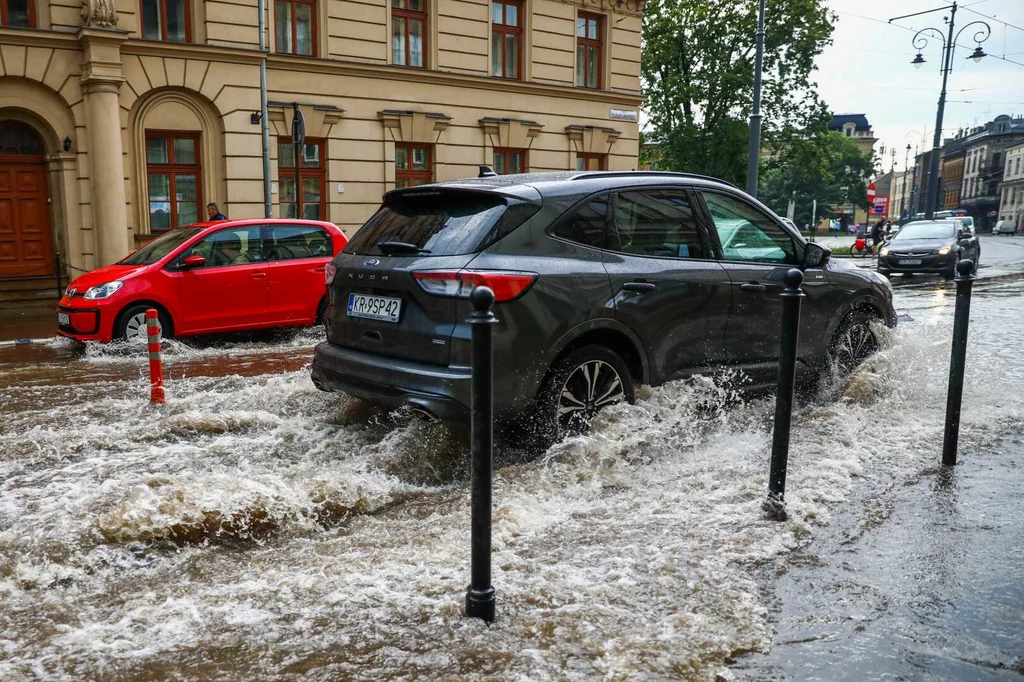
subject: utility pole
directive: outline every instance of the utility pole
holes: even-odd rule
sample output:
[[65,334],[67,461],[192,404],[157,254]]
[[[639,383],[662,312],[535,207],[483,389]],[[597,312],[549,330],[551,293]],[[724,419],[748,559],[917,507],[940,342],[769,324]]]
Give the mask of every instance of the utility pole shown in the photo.
[[900,220],[905,220],[904,210],[905,206],[905,200],[907,192],[907,185],[909,169],[908,162],[911,145],[908,143],[906,147],[903,180],[901,187],[900,206]]
[[258,0],[258,11],[259,49],[261,53],[260,70],[260,93],[261,107],[260,118],[262,146],[263,185],[265,218],[272,218],[272,202],[269,130],[266,62],[266,0]]
[[761,120],[760,105],[763,57],[765,0],[759,0],[758,19],[758,26],[756,34],[756,47],[752,111],[750,118],[746,188],[747,193],[754,197],[757,197],[760,148]]

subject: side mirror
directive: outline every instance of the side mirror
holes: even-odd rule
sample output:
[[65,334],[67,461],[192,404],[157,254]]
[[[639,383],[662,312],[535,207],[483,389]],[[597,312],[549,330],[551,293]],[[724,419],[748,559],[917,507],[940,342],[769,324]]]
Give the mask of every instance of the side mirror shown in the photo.
[[820,268],[825,266],[829,261],[831,254],[831,250],[823,247],[815,243],[806,243],[805,248],[803,262],[804,268]]
[[190,269],[204,267],[206,264],[206,259],[201,255],[193,254],[186,257],[182,264],[185,269]]

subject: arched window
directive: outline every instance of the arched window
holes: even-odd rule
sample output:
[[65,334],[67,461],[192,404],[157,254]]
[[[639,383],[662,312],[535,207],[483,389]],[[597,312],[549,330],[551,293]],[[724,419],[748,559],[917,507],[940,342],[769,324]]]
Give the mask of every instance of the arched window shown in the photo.
[[30,126],[19,121],[12,120],[0,121],[0,155],[25,155],[40,156],[44,154],[44,147],[41,139],[36,131]]

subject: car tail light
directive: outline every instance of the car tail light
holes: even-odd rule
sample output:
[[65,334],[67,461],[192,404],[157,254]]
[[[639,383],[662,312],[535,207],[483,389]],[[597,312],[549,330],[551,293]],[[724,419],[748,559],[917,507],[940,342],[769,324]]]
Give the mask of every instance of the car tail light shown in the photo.
[[488,286],[495,293],[495,302],[500,303],[514,300],[526,292],[539,276],[535,273],[502,271],[479,271],[464,270],[460,271],[424,271],[412,273],[414,277],[423,290],[434,295],[466,298],[477,286]]
[[330,262],[328,262],[325,267],[325,280],[327,285],[331,285],[334,280],[338,270],[337,266]]

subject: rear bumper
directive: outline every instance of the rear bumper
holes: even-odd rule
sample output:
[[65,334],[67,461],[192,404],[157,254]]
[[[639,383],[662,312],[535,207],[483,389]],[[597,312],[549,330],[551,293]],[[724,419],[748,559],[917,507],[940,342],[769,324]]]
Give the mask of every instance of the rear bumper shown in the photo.
[[444,367],[411,362],[341,347],[328,342],[322,342],[316,346],[311,373],[312,382],[322,390],[344,392],[353,396],[395,408],[407,406],[424,411],[440,419],[451,421],[468,421],[470,416],[471,372],[470,367]]

